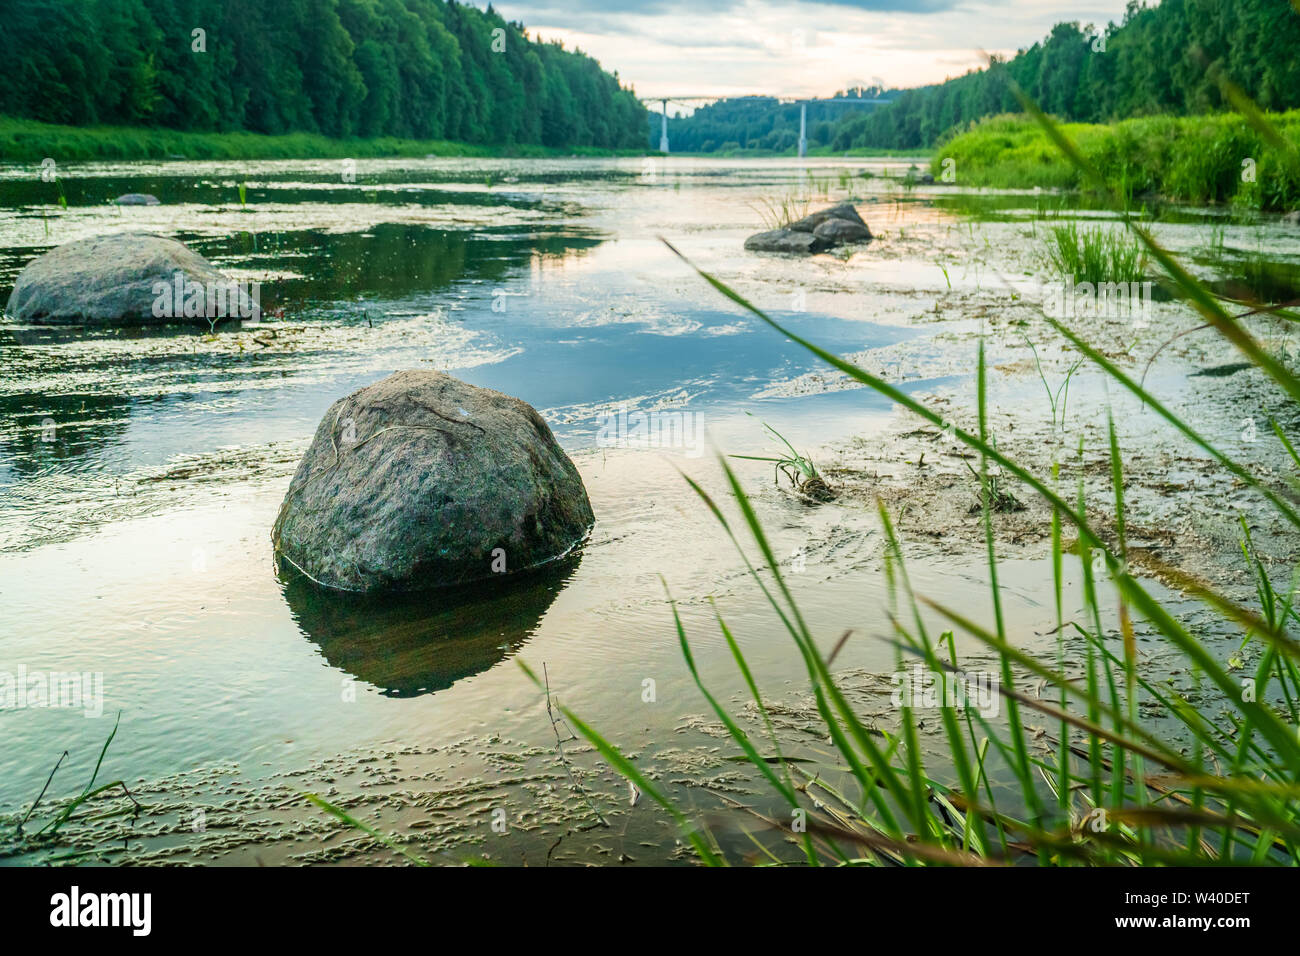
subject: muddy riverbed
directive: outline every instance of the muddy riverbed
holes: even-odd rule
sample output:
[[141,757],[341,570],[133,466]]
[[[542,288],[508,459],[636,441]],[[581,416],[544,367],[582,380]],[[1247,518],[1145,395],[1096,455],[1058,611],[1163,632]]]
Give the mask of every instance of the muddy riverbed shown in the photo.
[[[824,504],[800,497],[764,463],[733,458],[812,629],[827,648],[851,631],[834,664],[860,711],[886,732],[897,724],[878,500],[884,500],[902,533],[915,589],[985,621],[991,615],[973,459],[945,435],[825,366],[715,292],[662,245],[661,236],[791,329],[896,384],[962,429],[974,425],[976,347],[986,343],[991,429],[1001,450],[1085,496],[1101,528],[1114,515],[1106,427],[1110,408],[1125,455],[1130,558],[1162,595],[1168,565],[1247,595],[1252,585],[1238,544],[1243,519],[1271,570],[1286,581],[1297,546],[1229,474],[1067,348],[1042,319],[1045,232],[1055,220],[1106,218],[1060,197],[900,186],[900,161],[713,161],[669,160],[361,161],[349,183],[336,163],[89,165],[62,170],[66,208],[30,168],[0,168],[0,300],[23,265],[48,246],[125,228],[175,235],[239,278],[262,283],[263,323],[209,335],[91,335],[5,327],[0,353],[0,673],[83,672],[103,681],[97,708],[0,708],[0,854],[6,862],[268,863],[405,862],[403,857],[320,811],[302,795],[315,792],[427,858],[530,864],[689,861],[675,824],[557,722],[517,661],[546,676],[553,695],[619,746],[680,805],[709,820],[721,845],[739,859],[757,852],[736,800],[766,813],[774,805],[705,705],[683,662],[664,588],[677,600],[704,681],[757,729],[714,615],[723,614],[771,701],[786,751],[838,779],[794,646],[683,472],[727,503],[716,454],[772,455],[765,421],[813,458],[838,495]],[[394,602],[341,601],[275,573],[269,529],[299,456],[331,401],[398,368],[435,368],[521,397],[541,410],[582,473],[598,520],[588,543],[570,562],[513,587]],[[1268,421],[1296,428],[1296,409],[1209,330],[1185,335],[1146,360],[1198,320],[1181,304],[1158,301],[1143,325],[1122,317],[1080,319],[1076,329],[1203,433],[1280,484],[1294,471]],[[1158,209],[1152,231],[1208,280],[1248,285],[1267,261],[1277,298],[1300,267],[1300,229],[1226,210]],[[1007,627],[1025,647],[1055,647],[1048,511],[1027,491],[1009,486],[1024,507],[995,517]],[[761,256],[740,248],[775,199],[794,196],[815,207],[852,197],[877,239],[811,259]],[[120,713],[99,781],[124,780],[142,810],[115,791],[49,842],[9,836],[66,749],[37,819],[82,787]],[[1138,631],[1144,662],[1190,694],[1199,692],[1168,651]],[[1288,361],[1298,344],[1288,325],[1254,318],[1251,332]],[[610,421],[649,412],[650,442],[608,440]],[[1241,653],[1240,637],[1211,626],[1202,637],[1223,661]],[[106,201],[126,191],[156,194],[160,206],[117,208]],[[984,650],[957,642],[966,661],[979,662]],[[779,856],[780,836],[758,835]]]

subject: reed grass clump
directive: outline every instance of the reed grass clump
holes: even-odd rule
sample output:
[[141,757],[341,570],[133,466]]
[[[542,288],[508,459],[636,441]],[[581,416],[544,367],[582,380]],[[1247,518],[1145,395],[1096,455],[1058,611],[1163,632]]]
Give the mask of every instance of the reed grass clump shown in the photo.
[[1144,259],[1140,243],[1122,229],[1099,226],[1081,229],[1075,221],[1053,226],[1046,241],[1046,262],[1054,272],[1063,276],[1073,276],[1076,282],[1107,283],[1126,283],[1139,281],[1144,277],[1143,267]]
[[808,215],[812,200],[810,196],[788,192],[779,196],[761,196],[752,206],[767,230],[781,229]]

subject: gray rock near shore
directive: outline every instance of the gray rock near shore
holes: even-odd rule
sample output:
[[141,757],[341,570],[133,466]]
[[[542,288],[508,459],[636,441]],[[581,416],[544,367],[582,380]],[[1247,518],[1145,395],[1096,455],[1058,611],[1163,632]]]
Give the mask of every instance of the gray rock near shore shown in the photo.
[[[209,328],[209,311],[214,321],[254,316],[257,304],[242,285],[227,278],[206,259],[175,240],[143,233],[126,233],[77,240],[57,247],[32,260],[18,275],[5,310],[10,317],[25,324],[115,326],[194,324]],[[202,314],[185,315],[185,301],[196,294],[201,296]]]
[[425,590],[487,579],[544,565],[571,552],[589,532],[595,518],[580,476],[537,411],[521,400],[430,370],[399,371],[334,403],[324,417],[290,484],[272,533],[275,553],[323,587],[361,592]]
[[1293,225],[1300,226],[1300,210],[1295,210],[1282,215],[1282,222]]
[[829,248],[830,244],[828,240],[818,238],[812,232],[795,231],[791,227],[759,233],[747,238],[743,247],[749,251],[772,252],[800,254],[811,254]]
[[842,203],[835,206],[820,210],[790,224],[788,228],[796,231],[807,232],[813,232],[824,223],[831,220],[837,220],[851,223],[865,227],[865,223],[861,218],[856,209],[851,203]]
[[763,232],[750,237],[745,241],[744,248],[750,251],[810,254],[826,250],[847,242],[869,241],[872,237],[870,231],[852,204],[844,203],[817,212],[791,223],[784,228]]
[[828,218],[816,226],[812,235],[833,245],[845,242],[869,241],[872,237],[867,225],[836,218]]
[[121,205],[159,205],[160,201],[156,197],[151,194],[130,193],[119,196],[114,200],[114,204]]

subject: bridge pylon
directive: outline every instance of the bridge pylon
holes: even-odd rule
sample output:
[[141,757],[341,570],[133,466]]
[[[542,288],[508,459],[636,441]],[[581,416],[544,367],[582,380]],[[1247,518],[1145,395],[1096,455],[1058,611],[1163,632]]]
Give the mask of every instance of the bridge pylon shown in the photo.
[[[834,97],[822,99],[815,99],[774,96],[764,98],[787,102],[800,102],[800,129],[797,152],[800,159],[805,158],[807,154],[807,107],[809,102],[815,102],[819,104],[886,104],[893,100],[877,97]],[[659,150],[664,153],[669,153],[668,121],[668,102],[714,102],[725,99],[738,97],[728,94],[714,95],[682,95],[670,97],[656,96],[639,98],[644,103],[661,103],[661,132]]]

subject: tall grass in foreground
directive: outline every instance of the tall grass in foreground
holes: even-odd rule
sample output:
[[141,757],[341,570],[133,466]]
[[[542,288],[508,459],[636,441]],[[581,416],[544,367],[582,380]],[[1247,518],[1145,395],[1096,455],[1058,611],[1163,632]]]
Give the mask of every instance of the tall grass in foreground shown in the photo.
[[[791,813],[784,820],[747,808],[763,825],[797,846],[808,863],[986,865],[1031,860],[1043,865],[1300,864],[1300,647],[1290,633],[1300,620],[1291,589],[1279,593],[1253,550],[1243,521],[1242,550],[1256,574],[1257,600],[1247,607],[1169,567],[1163,572],[1261,653],[1252,673],[1238,679],[1197,638],[1190,616],[1162,603],[1131,572],[1127,559],[1122,450],[1112,421],[1107,435],[1115,509],[1112,527],[1097,527],[1089,518],[1081,483],[1075,496],[1059,486],[1059,462],[1049,475],[1037,475],[998,451],[988,432],[985,358],[981,344],[976,372],[978,427],[950,432],[978,455],[992,624],[984,624],[911,588],[901,543],[883,506],[879,516],[887,541],[885,569],[894,599],[891,637],[901,660],[915,658],[933,672],[963,678],[955,634],[967,635],[995,655],[1006,721],[996,726],[971,706],[940,709],[945,765],[932,772],[919,745],[918,715],[905,703],[895,731],[870,727],[848,702],[800,609],[747,493],[725,459],[719,460],[739,517],[731,517],[700,485],[685,479],[732,541],[803,663],[826,736],[854,783],[851,791],[835,787],[784,758],[766,706],[737,639],[719,613],[716,621],[753,700],[766,743],[753,740],[700,678],[682,620],[669,600],[682,653],[696,684],[737,747]],[[1059,642],[1054,659],[1024,651],[1001,611],[990,466],[1051,507],[1051,555]],[[1199,434],[1105,356],[1050,317],[1048,322],[1090,361],[1262,497],[1281,518],[1300,533],[1300,514],[1293,489],[1273,487]],[[1136,240],[1162,267],[1176,291],[1285,392],[1300,399],[1300,378],[1269,354],[1137,224],[1124,217]],[[562,707],[578,733],[676,819],[705,863],[725,862],[718,843],[699,821],[690,819],[602,735]],[[820,359],[936,427],[947,425],[939,415],[897,388],[789,331],[712,276],[699,272],[717,290]],[[1193,701],[1144,671],[1136,653],[1138,621],[1159,635],[1211,692]],[[1064,619],[1066,538],[1072,535],[1082,571],[1082,616]],[[1051,142],[1102,190],[1108,186],[1049,119],[1025,102]],[[1024,724],[1033,715],[1051,728],[1047,757],[1032,745]],[[1118,628],[1105,626],[1102,594],[1112,587],[1118,598]],[[1147,725],[1140,708],[1156,708],[1172,726],[1162,732]],[[995,785],[989,768],[994,758],[1010,775],[1012,790]],[[1067,660],[1066,634],[1083,649],[1082,660]],[[1291,439],[1274,423],[1277,437],[1300,468]],[[941,635],[925,622],[944,621]],[[786,863],[761,844],[769,860]]]

